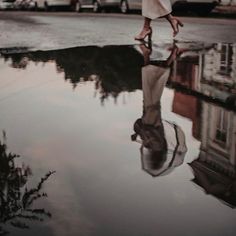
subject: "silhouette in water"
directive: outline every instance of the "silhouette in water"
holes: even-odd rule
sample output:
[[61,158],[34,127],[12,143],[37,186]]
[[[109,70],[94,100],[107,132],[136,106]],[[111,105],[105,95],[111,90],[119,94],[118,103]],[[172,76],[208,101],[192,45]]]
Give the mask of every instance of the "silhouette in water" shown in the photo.
[[47,51],[39,51],[26,53],[4,54],[4,58],[6,61],[11,60],[11,66],[14,68],[26,69],[30,61],[46,63],[53,60],[55,62],[58,74],[64,72],[65,80],[70,82],[75,89],[77,84],[82,82],[91,81],[95,81],[95,89],[100,96],[100,99],[102,103],[110,96],[116,99],[121,92],[126,91],[130,92],[141,88],[141,86],[139,78],[141,77],[139,69],[143,62],[142,55],[131,46],[105,46],[103,47],[92,46],[80,47],[59,50]]
[[15,159],[20,157],[19,155],[9,152],[7,148],[6,141],[6,136],[4,131],[3,134],[3,141],[0,140],[0,235],[5,235],[9,233],[8,229],[4,229],[11,226],[23,229],[29,228],[28,221],[43,221],[45,217],[51,217],[51,214],[42,208],[40,209],[34,208],[34,203],[38,200],[43,197],[47,197],[46,193],[42,192],[43,185],[54,172],[49,172],[43,177],[35,188],[27,189],[27,184],[29,176],[32,174],[30,167],[22,164],[20,167],[15,164]]
[[142,79],[143,101],[143,114],[141,118],[137,119],[134,125],[134,133],[131,137],[132,140],[141,143],[140,153],[141,151],[142,169],[154,177],[167,174],[175,168],[183,163],[184,157],[187,150],[185,143],[185,135],[179,126],[171,122],[162,120],[161,113],[161,97],[165,86],[170,75],[170,67],[173,62],[180,53],[179,49],[174,43],[169,56],[165,61],[154,62],[150,61],[150,57],[152,50],[151,45],[142,44],[140,47],[144,57],[144,65],[142,68]]
[[[29,62],[41,63],[54,62],[58,73],[63,73],[65,80],[71,82],[73,89],[80,83],[89,82],[93,81],[95,89],[95,95],[98,95],[103,105],[108,97],[112,97],[116,101],[118,96],[124,91],[131,92],[141,88],[141,73],[140,69],[143,65],[143,60],[148,60],[148,57],[143,56],[134,46],[124,45],[126,46],[107,46],[101,47],[93,46],[79,47],[57,50],[20,53],[9,53],[2,51],[1,55],[8,64],[14,68],[25,69],[29,66]],[[233,74],[235,70],[235,63],[233,63],[233,53],[235,44],[217,43],[208,44],[203,42],[178,42],[182,52],[181,56],[171,64],[172,70],[166,86],[179,92],[193,96],[205,101],[217,104],[231,110],[236,110],[235,84]],[[161,55],[164,49],[166,53],[166,48],[169,44],[159,45],[155,45],[153,55]],[[214,59],[216,58],[225,58],[223,67]],[[149,52],[150,48],[147,50],[143,50],[144,54]],[[215,66],[209,67],[209,63]],[[228,55],[225,59],[226,54]]]

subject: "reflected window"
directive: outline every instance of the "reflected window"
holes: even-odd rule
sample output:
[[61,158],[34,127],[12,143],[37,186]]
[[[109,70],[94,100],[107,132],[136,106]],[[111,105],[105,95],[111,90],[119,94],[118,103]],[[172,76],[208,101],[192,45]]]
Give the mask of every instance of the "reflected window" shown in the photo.
[[221,48],[220,63],[220,69],[219,74],[224,75],[230,76],[232,63],[232,54],[233,54],[232,50],[232,46],[228,44],[223,44]]
[[227,113],[223,110],[218,110],[217,115],[216,129],[215,136],[215,140],[217,144],[223,148],[227,147],[226,146],[227,140],[227,125],[228,127],[227,120]]

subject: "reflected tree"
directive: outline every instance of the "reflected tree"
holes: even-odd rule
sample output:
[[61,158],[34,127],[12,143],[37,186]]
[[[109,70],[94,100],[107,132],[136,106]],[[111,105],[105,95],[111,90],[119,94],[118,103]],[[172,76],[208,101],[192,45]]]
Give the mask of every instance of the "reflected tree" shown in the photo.
[[[126,45],[122,46],[108,46],[100,47],[94,46],[78,47],[66,49],[46,51],[40,51],[24,53],[11,53],[2,51],[1,54],[5,61],[9,63],[11,67],[21,69],[26,69],[30,62],[47,64],[49,62],[55,62],[57,73],[64,73],[64,80],[71,82],[73,89],[80,83],[87,81],[95,81],[95,86],[96,94],[99,94],[101,102],[104,103],[109,96],[116,100],[120,93],[126,91],[130,92],[143,88],[141,83],[142,77],[140,69],[145,64],[145,59],[136,46],[132,46]],[[236,84],[235,75],[235,63],[233,63],[233,53],[235,50],[235,44],[220,43],[210,44],[202,42],[180,42],[180,48],[182,52],[181,57],[177,58],[171,66],[171,71],[166,86],[179,92],[193,96],[209,102],[216,103],[228,109],[236,110],[235,98],[230,95],[235,94]],[[159,61],[162,56],[162,49],[168,53],[170,44],[158,45],[158,49],[153,50],[153,55],[156,55]],[[222,58],[221,63],[214,58]]]
[[31,174],[31,170],[29,166],[25,166],[23,163],[21,167],[16,166],[16,158],[20,157],[19,155],[9,152],[6,143],[6,136],[4,131],[3,136],[3,141],[0,140],[0,235],[5,235],[9,233],[9,231],[5,229],[8,225],[15,227],[23,229],[29,228],[28,221],[43,221],[47,217],[51,217],[51,214],[44,209],[34,208],[34,203],[39,199],[48,195],[44,192],[42,192],[43,185],[54,172],[49,172],[43,177],[35,188],[27,189],[26,185]]
[[88,81],[95,81],[95,89],[100,96],[100,99],[102,103],[109,97],[117,98],[121,92],[126,91],[130,92],[141,88],[141,73],[140,68],[143,64],[143,59],[140,53],[132,46],[105,46],[103,47],[91,46],[79,47],[67,49],[47,51],[39,51],[27,53],[3,54],[5,61],[10,61],[10,63],[13,68],[26,69],[30,62],[40,63],[55,62],[57,71],[59,73],[64,73],[64,79],[70,82],[74,89],[80,83]]

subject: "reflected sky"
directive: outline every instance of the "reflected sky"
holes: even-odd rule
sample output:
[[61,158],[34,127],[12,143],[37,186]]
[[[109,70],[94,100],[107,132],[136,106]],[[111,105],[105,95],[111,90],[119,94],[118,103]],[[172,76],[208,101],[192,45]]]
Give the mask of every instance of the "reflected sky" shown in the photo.
[[[53,218],[27,231],[13,231],[13,235],[51,235],[182,235],[234,235],[236,229],[234,224],[235,214],[235,176],[236,123],[235,104],[235,44],[219,44],[205,45],[201,43],[180,43],[176,45],[169,44],[146,46],[123,46],[87,47],[44,52],[40,51],[20,54],[2,54],[0,61],[0,129],[7,132],[8,146],[11,151],[24,157],[24,161],[29,164],[34,171],[35,179],[39,178],[49,170],[56,170],[56,174],[45,186],[45,191],[50,193],[50,197],[45,200],[44,205],[53,214]],[[168,69],[168,75],[159,100],[160,106],[155,106],[154,113],[161,114],[160,121],[176,125],[183,133],[187,149],[180,164],[175,166],[171,172],[165,175],[155,177],[142,169],[143,160],[140,149],[145,139],[139,138],[140,143],[132,141],[131,136],[134,132],[134,125],[137,120],[143,118],[145,111],[142,69],[147,65]],[[175,46],[178,49],[170,62],[166,64]],[[171,141],[174,147],[178,146]]]

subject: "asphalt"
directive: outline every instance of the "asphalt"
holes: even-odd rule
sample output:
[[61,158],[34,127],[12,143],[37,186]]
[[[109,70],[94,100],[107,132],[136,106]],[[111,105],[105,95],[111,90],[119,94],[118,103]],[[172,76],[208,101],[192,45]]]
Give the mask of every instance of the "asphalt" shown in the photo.
[[[138,15],[106,14],[101,14],[83,13],[81,14],[70,12],[0,12],[0,48],[21,48],[31,50],[45,50],[66,48],[79,46],[98,45],[96,46],[113,45],[132,45],[139,44],[133,38],[139,31],[143,22],[143,18]],[[236,41],[236,19],[230,19],[206,18],[190,17],[179,17],[184,23],[184,27],[175,39],[182,42],[191,41],[199,41],[208,43],[223,42],[232,43]],[[158,44],[172,42],[173,40],[171,28],[166,20],[162,19],[154,22],[153,27],[154,31],[153,42]]]

